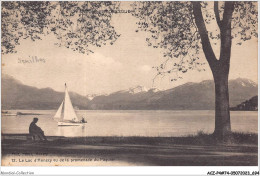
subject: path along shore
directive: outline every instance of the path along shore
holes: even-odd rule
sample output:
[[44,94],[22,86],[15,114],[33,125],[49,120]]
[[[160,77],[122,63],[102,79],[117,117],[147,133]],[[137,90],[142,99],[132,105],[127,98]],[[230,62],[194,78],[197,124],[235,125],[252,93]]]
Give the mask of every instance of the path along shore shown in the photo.
[[48,142],[34,141],[30,140],[24,134],[2,134],[2,165],[19,166],[71,166],[256,166],[258,161],[258,149],[257,134],[244,134],[234,133],[233,141],[226,143],[216,143],[210,135],[202,134],[196,136],[178,137],[89,137],[77,137],[47,136]]

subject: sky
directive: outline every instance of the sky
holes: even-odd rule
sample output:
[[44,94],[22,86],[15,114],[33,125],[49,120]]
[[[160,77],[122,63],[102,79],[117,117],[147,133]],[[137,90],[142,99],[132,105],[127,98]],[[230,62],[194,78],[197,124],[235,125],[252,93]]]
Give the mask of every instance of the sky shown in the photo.
[[[199,82],[203,80],[213,79],[212,74],[207,63],[205,67],[206,71],[202,72],[189,70],[182,78],[177,81],[171,82],[172,75],[168,75],[164,77],[157,77],[153,83],[153,79],[157,73],[153,66],[157,66],[164,61],[162,50],[148,47],[145,39],[148,34],[145,32],[134,32],[137,28],[136,22],[136,18],[129,14],[124,13],[122,14],[114,14],[112,18],[112,24],[117,32],[121,35],[114,45],[104,46],[100,48],[94,48],[94,53],[89,55],[78,53],[66,48],[54,45],[56,38],[50,35],[38,41],[33,42],[29,40],[25,40],[21,41],[21,45],[17,46],[17,54],[12,54],[2,55],[2,73],[10,75],[19,80],[24,84],[40,88],[44,88],[49,87],[57,91],[64,91],[64,83],[66,82],[70,91],[76,92],[82,95],[95,94],[108,94],[119,90],[123,90],[140,85],[150,88],[155,87],[162,90],[172,88],[187,82]],[[257,38],[243,43],[242,45],[232,45],[231,64],[229,79],[243,78],[247,78],[257,82],[257,67],[258,63],[257,50]],[[29,60],[33,57],[42,58],[43,61],[36,63],[21,63],[20,60]],[[202,62],[206,62],[203,54],[199,57]],[[214,49],[216,53],[220,52],[216,46]]]

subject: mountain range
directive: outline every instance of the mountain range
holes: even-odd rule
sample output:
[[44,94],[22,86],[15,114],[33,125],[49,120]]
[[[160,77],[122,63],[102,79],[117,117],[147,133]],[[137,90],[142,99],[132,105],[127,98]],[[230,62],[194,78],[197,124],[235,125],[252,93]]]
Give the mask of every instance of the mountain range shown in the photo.
[[[211,80],[206,80],[199,83],[195,83],[189,82],[171,89],[165,90],[159,90],[155,88],[148,89],[143,86],[139,86],[125,90],[118,91],[107,95],[94,95],[83,96],[73,92],[70,92],[71,102],[80,109],[105,110],[153,110],[151,109],[160,110],[209,110],[214,109],[215,104],[214,95],[215,97],[214,88],[214,82]],[[12,77],[7,75],[2,75],[2,109],[57,109],[64,98],[64,93],[55,91],[50,88],[39,89],[34,87],[25,85]],[[234,107],[242,102],[243,102],[258,94],[258,87],[256,83],[247,79],[238,78],[234,80],[229,80],[229,85],[230,107]]]
[[[8,75],[2,75],[1,85],[2,91],[1,93],[2,109],[36,109],[40,110],[49,109],[57,109],[63,100],[64,98],[64,92],[57,92],[50,88],[46,88],[40,89],[22,84],[21,82]],[[72,101],[74,106],[76,106],[81,109],[82,109],[86,108],[89,101],[87,98],[76,93],[72,92],[70,92],[71,101]]]

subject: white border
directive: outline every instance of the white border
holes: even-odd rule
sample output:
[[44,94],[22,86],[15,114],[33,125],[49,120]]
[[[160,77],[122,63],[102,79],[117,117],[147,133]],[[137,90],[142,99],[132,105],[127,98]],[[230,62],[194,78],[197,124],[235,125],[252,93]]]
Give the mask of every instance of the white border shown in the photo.
[[[225,171],[229,172],[234,171],[248,171],[251,173],[254,171],[259,171],[258,166],[254,166],[242,167],[238,166],[232,167],[223,167],[213,166],[205,167],[193,166],[195,167],[183,166],[179,167],[173,166],[157,166],[153,167],[149,166],[147,167],[118,167],[68,167],[64,166],[52,167],[10,167],[6,166],[1,168],[1,173],[2,171],[6,172],[15,173],[24,172],[34,172],[34,175],[114,175],[112,176],[119,175],[175,175],[206,175],[210,171]],[[9,174],[14,175],[16,174]]]
[[[51,166],[45,167],[25,167],[17,166],[19,167],[5,166],[0,166],[0,172],[3,173],[3,172],[10,173],[6,175],[30,175],[28,174],[20,174],[23,172],[33,172],[33,175],[97,175],[114,175],[112,176],[119,175],[206,175],[210,171],[225,171],[229,172],[234,171],[248,171],[251,173],[254,171],[259,171],[259,164],[260,160],[259,157],[260,149],[258,146],[258,166],[231,166],[233,167],[225,166],[226,167],[218,166],[206,166],[208,167],[195,166],[189,167],[191,166],[156,166],[150,167],[152,166],[142,167],[138,166],[132,167],[129,166],[125,167],[105,167],[101,166],[91,167],[79,167],[61,166],[55,167]],[[258,32],[260,27],[259,20],[259,12],[260,8],[259,6],[260,2],[258,2]],[[258,36],[258,51],[260,51],[260,42]],[[258,67],[260,69],[259,58],[259,53],[258,56]],[[258,82],[259,84],[259,70],[258,68]],[[258,144],[260,138],[258,134]],[[258,95],[260,90],[258,86]],[[260,123],[258,119],[258,128]],[[258,118],[260,114],[258,110]],[[260,102],[258,98],[258,105]],[[1,111],[1,105],[0,108]],[[11,0],[6,0],[9,1]],[[52,1],[54,0],[49,0]],[[132,1],[134,0],[129,0]],[[0,23],[1,25],[1,20]],[[0,69],[1,71],[1,66]],[[1,99],[1,94],[0,97]],[[1,126],[1,121],[0,124]],[[259,132],[259,127],[258,130]]]

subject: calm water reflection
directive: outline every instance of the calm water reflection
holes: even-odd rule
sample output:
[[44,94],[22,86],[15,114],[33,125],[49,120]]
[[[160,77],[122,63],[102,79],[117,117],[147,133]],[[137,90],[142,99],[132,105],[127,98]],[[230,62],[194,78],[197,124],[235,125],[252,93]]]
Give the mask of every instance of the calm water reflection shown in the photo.
[[[84,117],[88,122],[85,126],[67,127],[58,127],[56,121],[51,118],[55,115],[55,110],[49,110],[27,111],[23,110],[20,112],[34,112],[44,114],[37,116],[39,120],[37,124],[44,130],[47,136],[71,136],[69,137],[78,136],[183,136],[191,134],[195,134],[199,131],[203,131],[206,133],[212,133],[214,129],[214,111],[145,111],[147,110],[139,111],[89,111],[81,110],[76,112],[79,118]],[[258,116],[257,112],[241,112],[237,111],[235,112],[231,112],[231,121],[232,131],[249,132],[258,133]],[[28,133],[28,127],[35,115],[28,115],[24,116],[2,116],[2,133]],[[14,110],[10,112],[18,112]]]

